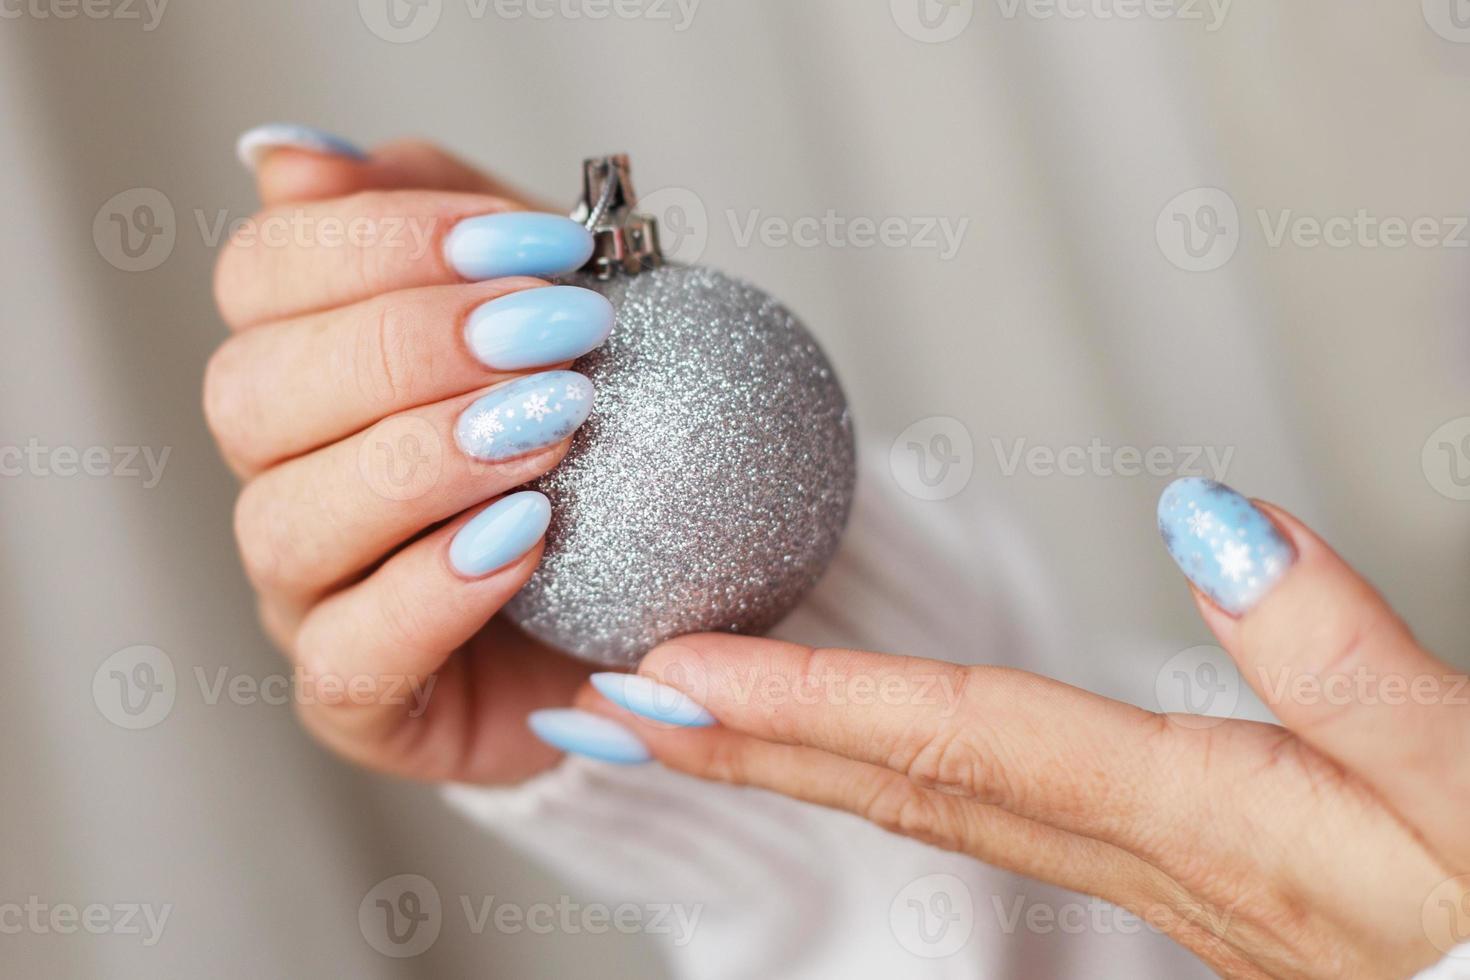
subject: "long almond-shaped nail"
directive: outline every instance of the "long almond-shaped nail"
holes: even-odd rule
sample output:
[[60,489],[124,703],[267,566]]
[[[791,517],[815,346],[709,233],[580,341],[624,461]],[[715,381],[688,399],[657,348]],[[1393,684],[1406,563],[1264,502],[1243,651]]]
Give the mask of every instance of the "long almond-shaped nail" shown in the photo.
[[528,726],[540,740],[562,751],[607,762],[626,765],[648,762],[651,756],[645,745],[625,727],[609,719],[576,709],[546,709],[534,712],[528,718]]
[[709,727],[717,721],[706,709],[678,690],[638,675],[610,672],[601,672],[590,675],[591,684],[610,701],[647,720],[679,727]]
[[472,312],[465,326],[465,337],[470,350],[481,363],[496,370],[517,371],[573,360],[600,346],[611,333],[615,317],[611,303],[599,293],[581,287],[557,285],[514,292],[487,302]]
[[238,138],[236,146],[237,157],[246,168],[253,171],[270,151],[283,148],[297,149],[361,161],[367,159],[367,155],[350,141],[316,128],[292,123],[270,123],[250,129]]
[[1198,478],[1180,478],[1167,487],[1159,500],[1158,511],[1159,530],[1172,557],[1193,584],[1228,614],[1239,616],[1253,608],[1275,585],[1295,560],[1295,550],[1272,521],[1248,500],[1224,484]]
[[482,577],[515,561],[528,552],[544,535],[550,522],[551,510],[548,498],[537,491],[524,491],[508,495],[496,501],[476,515],[456,533],[450,545],[450,559],[455,571],[468,578]]
[[463,411],[456,423],[455,436],[462,450],[476,459],[493,462],[509,459],[554,445],[567,437],[583,423],[591,412],[594,394],[591,382],[583,375],[570,371],[550,371],[528,376],[493,389]]
[[594,244],[592,234],[580,223],[559,215],[527,212],[509,212],[472,217],[462,220],[451,229],[445,240],[444,253],[449,266],[467,280],[476,281],[509,276],[550,276],[574,271],[584,265],[592,255]]

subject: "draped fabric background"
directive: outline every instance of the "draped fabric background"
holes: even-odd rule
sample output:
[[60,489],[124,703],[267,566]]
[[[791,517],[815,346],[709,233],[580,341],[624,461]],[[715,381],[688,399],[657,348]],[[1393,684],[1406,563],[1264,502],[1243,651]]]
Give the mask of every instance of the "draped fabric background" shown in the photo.
[[[556,879],[447,811],[431,788],[391,783],[338,764],[297,729],[289,708],[249,694],[285,669],[260,635],[230,534],[234,482],[213,451],[198,408],[203,363],[224,334],[209,298],[217,221],[253,212],[252,186],[231,155],[236,133],[263,120],[302,120],[366,143],[402,135],[430,136],[550,200],[572,200],[583,155],[627,150],[643,193],[664,189],[708,262],[760,283],[801,311],[839,366],[867,441],[885,447],[920,419],[919,437],[968,432],[974,476],[948,501],[911,501],[956,523],[1002,512],[1042,557],[1042,602],[1070,655],[1049,669],[1076,683],[1156,707],[1154,679],[1172,655],[1209,639],[1153,529],[1153,506],[1166,478],[1086,464],[1080,476],[1009,462],[1016,447],[1129,447],[1229,451],[1228,482],[1293,508],[1380,586],[1433,649],[1469,664],[1470,344],[1465,327],[1470,287],[1470,36],[1451,15],[1458,0],[1372,5],[1306,0],[1174,5],[1175,16],[1107,17],[1135,7],[1117,0],[1047,4],[1000,0],[707,0],[619,5],[642,16],[591,19],[598,2],[173,0],[149,31],[157,5],[0,1],[0,270],[0,447],[35,448],[0,480],[0,619],[4,648],[0,903],[173,907],[162,939],[32,928],[0,935],[0,968],[7,976],[649,976],[659,971],[651,936],[448,932],[421,958],[384,959],[357,928],[361,898],[386,875],[417,872],[461,890],[535,901],[559,894]],[[176,672],[173,707],[156,725],[132,731],[109,720],[107,658],[137,644],[163,650]],[[816,248],[758,230],[829,215],[897,222],[898,240],[863,248],[853,228],[819,231]],[[173,229],[172,251],[127,254],[115,216]],[[111,476],[65,476],[65,448],[105,447]],[[169,452],[159,480],[133,475],[117,446]],[[923,229],[965,223],[953,255]],[[1422,223],[1418,240],[1395,245],[1390,219]],[[1310,228],[1335,218],[1346,237],[1315,243]],[[950,41],[921,40],[969,19]],[[213,697],[221,677],[246,686]]]

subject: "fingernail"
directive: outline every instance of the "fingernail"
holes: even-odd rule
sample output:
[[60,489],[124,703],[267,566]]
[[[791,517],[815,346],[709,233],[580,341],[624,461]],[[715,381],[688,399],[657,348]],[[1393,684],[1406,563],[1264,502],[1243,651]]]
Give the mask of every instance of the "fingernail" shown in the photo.
[[450,545],[450,562],[458,573],[469,578],[478,578],[507,565],[524,555],[541,539],[549,525],[551,510],[548,498],[539,492],[524,491],[508,495],[485,508],[457,532]]
[[473,217],[460,221],[450,232],[445,241],[445,256],[450,266],[465,279],[475,281],[515,275],[542,276],[571,272],[585,264],[591,256],[594,246],[592,234],[582,224],[551,213],[512,212]]
[[468,407],[456,422],[456,438],[461,448],[472,457],[491,462],[509,459],[556,444],[576,430],[590,414],[593,401],[593,386],[583,375],[569,371],[550,371],[529,376],[494,389]]
[[247,169],[254,171],[267,153],[277,148],[294,148],[329,155],[340,156],[359,161],[367,159],[367,155],[352,143],[328,132],[304,125],[285,123],[270,123],[248,130],[238,138],[236,149],[238,159]]
[[1158,511],[1159,530],[1172,557],[1192,583],[1226,612],[1238,616],[1252,609],[1272,588],[1296,559],[1293,547],[1265,514],[1227,485],[1200,478],[1180,478],[1167,487],[1159,500]]
[[625,727],[609,719],[576,709],[545,709],[531,713],[528,719],[529,728],[540,740],[562,751],[607,762],[621,764],[634,764],[648,762],[652,756],[642,742]]
[[552,286],[523,290],[500,297],[482,305],[472,312],[466,324],[465,333],[469,348],[481,363],[498,370],[520,370],[573,360],[601,345],[608,337],[614,323],[614,309],[606,298],[592,290],[571,286]]
[[653,721],[683,727],[707,727],[715,724],[715,718],[703,707],[680,691],[639,675],[610,672],[592,673],[590,680],[594,687],[610,701],[643,718]]

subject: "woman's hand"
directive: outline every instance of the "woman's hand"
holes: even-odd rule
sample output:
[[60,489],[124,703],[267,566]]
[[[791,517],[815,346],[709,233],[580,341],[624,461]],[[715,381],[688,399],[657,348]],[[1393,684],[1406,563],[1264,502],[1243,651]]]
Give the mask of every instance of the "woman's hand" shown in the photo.
[[888,829],[1125,906],[1183,943],[1223,975],[1243,977],[1403,977],[1425,967],[1470,937],[1470,690],[1466,677],[1424,651],[1378,595],[1314,534],[1286,513],[1205,481],[1179,481],[1160,501],[1160,528],[1193,585],[1201,614],[1283,726],[1155,714],[1027,673],[711,634],[691,637],[653,651],[635,677],[597,674],[577,698],[582,708],[625,724],[664,764],[702,777],[762,787],[864,816]]
[[216,301],[233,333],[208,364],[205,413],[226,460],[245,482],[236,506],[237,539],[266,630],[296,666],[296,703],[305,725],[326,744],[362,765],[425,779],[499,782],[524,778],[557,758],[525,730],[524,715],[536,707],[567,703],[588,669],[536,645],[492,617],[532,574],[550,509],[542,495],[510,491],[556,466],[591,405],[591,385],[575,373],[557,370],[602,342],[612,324],[612,307],[597,293],[533,279],[579,268],[592,249],[583,227],[562,217],[524,213],[501,186],[435,148],[415,143],[392,144],[367,155],[331,138],[299,128],[267,127],[242,138],[242,157],[255,168],[266,209],[236,230],[217,264]]

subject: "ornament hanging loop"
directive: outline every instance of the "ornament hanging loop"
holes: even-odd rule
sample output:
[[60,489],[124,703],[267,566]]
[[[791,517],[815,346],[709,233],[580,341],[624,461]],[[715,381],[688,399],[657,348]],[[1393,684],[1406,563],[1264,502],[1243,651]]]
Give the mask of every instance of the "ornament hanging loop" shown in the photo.
[[593,255],[581,271],[607,281],[618,275],[633,275],[663,264],[656,219],[633,211],[636,200],[631,181],[629,160],[625,154],[589,158],[584,161],[584,186],[581,199],[570,217],[588,228],[595,238]]

